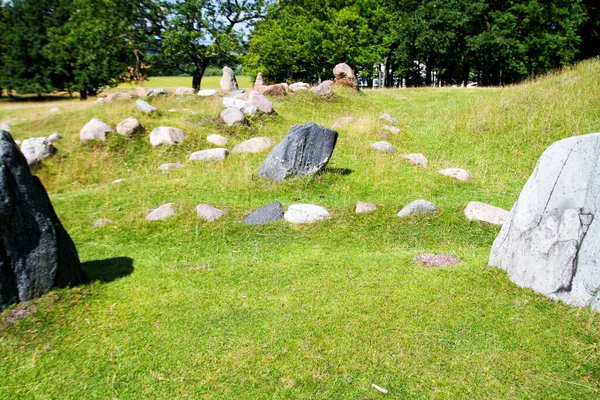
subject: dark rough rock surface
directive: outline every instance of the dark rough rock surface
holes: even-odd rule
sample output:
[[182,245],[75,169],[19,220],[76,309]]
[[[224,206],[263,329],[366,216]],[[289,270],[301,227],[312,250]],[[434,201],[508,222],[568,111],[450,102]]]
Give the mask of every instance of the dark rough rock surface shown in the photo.
[[39,179],[32,175],[25,159],[10,135],[0,130],[0,309],[15,302],[25,301],[44,295],[52,288],[78,284],[86,280],[74,243],[61,224]]
[[280,143],[274,147],[263,163],[259,171],[259,176],[271,179],[275,181],[281,181],[291,176],[303,176],[316,173],[324,169],[328,164],[336,144],[338,133],[334,131],[311,122],[304,125],[294,125]]
[[268,223],[283,219],[283,208],[280,202],[276,201],[276,202],[271,203],[257,209],[251,213],[245,218],[244,223],[248,225],[259,225]]

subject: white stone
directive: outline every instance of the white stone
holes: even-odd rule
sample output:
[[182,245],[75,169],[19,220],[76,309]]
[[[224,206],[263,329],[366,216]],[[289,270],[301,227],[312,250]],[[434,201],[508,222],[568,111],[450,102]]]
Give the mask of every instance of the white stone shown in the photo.
[[146,220],[151,221],[161,220],[176,215],[176,213],[173,207],[173,203],[167,203],[158,207],[150,212],[145,218]]
[[34,138],[26,139],[22,142],[21,147],[21,151],[25,157],[29,166],[31,167],[39,163],[44,159],[52,157],[56,152],[56,150],[48,139],[44,137],[40,138]]
[[225,66],[223,69],[223,75],[220,81],[220,86],[222,90],[234,90],[238,89],[238,85],[237,80],[236,80],[234,71],[229,67]]
[[362,213],[374,211],[376,210],[377,206],[375,203],[367,202],[358,202],[355,209],[355,213]]
[[164,89],[162,88],[149,88],[147,92],[147,97],[153,97],[161,95],[165,95],[169,93]]
[[467,218],[472,221],[477,221],[484,222],[495,225],[502,225],[508,216],[509,212],[507,210],[484,203],[480,202],[470,202],[464,210],[464,213]]
[[600,173],[600,132],[588,135],[571,137],[554,143],[542,154],[533,172],[520,194],[492,247],[489,264],[506,270],[510,279],[520,286],[528,287],[553,299],[558,299],[577,306],[588,306],[600,312]]
[[393,134],[397,134],[401,133],[401,132],[400,128],[393,126],[388,125],[384,125],[383,128],[383,129],[387,130]]
[[226,211],[217,208],[206,204],[198,204],[195,209],[198,217],[210,222],[214,221],[226,214]]
[[64,137],[60,134],[56,132],[55,132],[48,136],[47,140],[52,143],[53,143],[63,138]]
[[383,152],[391,153],[395,152],[395,149],[393,145],[386,141],[380,141],[371,145],[371,148]]
[[174,94],[177,95],[194,95],[196,94],[196,90],[193,88],[183,87],[179,87],[174,90]]
[[130,137],[136,134],[143,134],[145,131],[145,129],[142,125],[136,118],[132,117],[128,117],[119,123],[116,128],[116,132],[125,136]]
[[157,108],[156,108],[152,106],[148,103],[142,100],[136,100],[136,108],[140,111],[147,114],[151,114],[157,112]]
[[386,121],[391,124],[394,125],[398,124],[399,122],[398,120],[390,116],[389,114],[385,113],[380,116],[379,119]]
[[232,150],[233,153],[256,153],[264,151],[268,149],[274,145],[272,139],[268,137],[256,137],[245,141],[235,146]]
[[223,107],[230,108],[234,108],[240,111],[246,115],[252,116],[256,114],[258,110],[255,106],[244,100],[228,97],[224,97],[222,103]]
[[229,155],[229,151],[224,148],[215,148],[213,149],[203,150],[192,153],[189,158],[189,161],[221,161],[225,159]]
[[96,118],[92,118],[80,131],[80,140],[83,142],[91,140],[97,140],[106,141],[106,134],[114,132],[114,130],[111,126]]
[[323,220],[328,219],[331,217],[328,211],[323,207],[311,204],[291,204],[288,208],[284,215],[284,219],[287,221],[295,224],[312,223]]
[[217,90],[213,89],[203,89],[198,91],[198,96],[203,97],[208,97],[216,95],[218,92]]
[[262,112],[268,114],[273,113],[273,103],[265,96],[253,90],[248,97],[248,102]]
[[246,121],[244,114],[239,110],[235,108],[227,108],[220,113],[220,118],[229,126],[233,126],[241,124]]
[[170,127],[162,126],[156,128],[151,132],[150,137],[150,142],[153,147],[161,145],[171,145],[178,144],[183,142],[185,138],[185,133],[181,129]]
[[397,214],[398,217],[405,217],[411,215],[418,214],[422,214],[436,212],[437,210],[434,204],[426,200],[420,199],[421,200],[416,200],[410,203],[400,210]]
[[467,181],[471,179],[471,176],[468,171],[465,170],[460,168],[450,168],[438,171],[441,174],[462,181]]
[[303,91],[307,91],[310,87],[311,86],[307,83],[301,82],[297,82],[290,85],[289,86],[289,87],[292,92]]
[[216,134],[211,134],[206,137],[206,140],[210,143],[219,146],[224,146],[228,143],[228,139],[226,137]]
[[402,154],[401,156],[406,159],[411,163],[420,166],[424,168],[428,168],[428,161],[426,157],[423,154],[419,153],[416,153],[412,154]]

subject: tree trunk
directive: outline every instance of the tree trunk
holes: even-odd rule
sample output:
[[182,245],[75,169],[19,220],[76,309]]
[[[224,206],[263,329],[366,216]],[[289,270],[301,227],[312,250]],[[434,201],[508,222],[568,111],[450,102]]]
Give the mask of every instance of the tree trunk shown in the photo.
[[80,96],[80,100],[82,101],[87,99],[87,91],[85,90],[80,90],[79,92]]
[[195,67],[196,67],[192,75],[193,79],[192,82],[192,86],[194,90],[199,91],[200,90],[201,82],[203,76],[206,68],[208,64],[208,60],[200,60],[195,63]]

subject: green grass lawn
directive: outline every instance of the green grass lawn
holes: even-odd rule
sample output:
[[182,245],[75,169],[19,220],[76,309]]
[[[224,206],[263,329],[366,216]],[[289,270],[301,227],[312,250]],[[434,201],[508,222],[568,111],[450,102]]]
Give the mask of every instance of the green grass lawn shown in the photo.
[[[192,76],[169,76],[167,77],[150,77],[140,85],[147,88],[159,87],[166,88],[191,87],[192,83]],[[220,82],[221,76],[204,76],[201,82],[201,89],[220,89]],[[236,76],[238,86],[243,89],[248,89],[253,87],[253,83],[251,81],[249,76]],[[119,89],[133,89],[138,85],[126,84],[119,85]]]
[[[141,115],[131,101],[64,103],[0,105],[0,121],[14,119],[10,132],[18,139],[60,132],[66,137],[57,143],[58,154],[37,171],[50,194],[57,213],[78,247],[80,257],[94,282],[80,287],[57,290],[39,299],[8,308],[0,316],[0,398],[13,399],[274,399],[414,399],[504,399],[508,398],[563,399],[600,397],[600,314],[568,306],[512,284],[502,270],[486,266],[490,247],[500,228],[467,221],[462,212],[468,201],[483,201],[507,209],[511,207],[545,147],[564,137],[600,131],[600,61],[591,61],[540,80],[513,87],[481,89],[417,89],[370,91],[358,94],[339,89],[336,99],[321,99],[305,92],[273,100],[277,115],[252,118],[249,127],[226,128],[217,119],[222,99],[166,96],[148,100],[161,111],[158,115]],[[276,183],[256,177],[265,154],[232,154],[223,162],[205,164],[186,161],[191,152],[211,147],[204,139],[213,132],[229,137],[228,149],[253,136],[269,136],[278,142],[293,124],[312,121],[327,126],[346,114],[359,122],[342,129],[328,170],[322,175]],[[188,137],[180,146],[151,149],[147,135],[130,140],[114,136],[105,143],[80,144],[78,130],[93,116],[113,125],[130,115],[141,120],[148,132],[160,125],[180,127]],[[282,221],[262,226],[245,226],[242,221],[249,211],[278,199],[285,205],[309,202],[327,207],[333,218],[304,227]],[[377,116],[386,112],[401,121],[402,133],[388,138],[398,151],[392,155],[369,150],[382,126]],[[423,252],[450,252],[464,261],[455,267],[428,270],[415,263],[412,257]],[[420,198],[432,201],[439,210],[437,214],[400,219],[394,215],[407,203]],[[208,203],[228,211],[224,217],[210,224],[196,219],[193,209],[199,203]],[[164,221],[148,222],[143,218],[152,208],[173,201],[179,215]],[[467,184],[439,175],[437,169],[463,167],[474,176]],[[430,160],[428,170],[408,164],[399,154],[421,152]],[[378,203],[376,212],[356,215],[353,209],[358,200]],[[183,162],[184,168],[159,175],[157,167],[164,162]],[[113,221],[97,229],[91,224],[102,217]],[[387,396],[372,388],[371,383],[388,389]],[[49,107],[59,105],[60,112],[48,113]]]

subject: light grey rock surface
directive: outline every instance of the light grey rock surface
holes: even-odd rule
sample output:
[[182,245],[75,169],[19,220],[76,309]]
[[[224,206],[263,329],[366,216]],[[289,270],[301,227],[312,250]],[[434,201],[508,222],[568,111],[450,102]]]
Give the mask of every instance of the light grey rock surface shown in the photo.
[[188,161],[221,161],[225,159],[229,155],[229,151],[224,148],[213,148],[215,149],[210,149],[198,151],[191,154]]
[[55,132],[50,135],[49,134],[48,138],[47,138],[49,142],[53,143],[58,141],[64,137],[60,134],[56,132]]
[[332,87],[334,83],[330,80],[326,80],[311,89],[313,93],[314,93],[321,96],[326,97],[332,96],[334,94],[332,88]]
[[233,126],[243,124],[246,120],[244,114],[239,110],[235,108],[229,107],[231,108],[227,108],[220,113],[220,118],[229,126]]
[[401,132],[400,128],[394,126],[388,125],[384,125],[383,128],[384,129],[392,133],[393,134],[397,134],[401,133]]
[[434,204],[426,200],[420,199],[412,202],[407,205],[400,210],[397,215],[399,217],[405,217],[411,215],[418,214],[422,214],[436,212],[437,210]]
[[244,219],[244,223],[248,225],[260,225],[279,220],[283,219],[283,208],[280,202],[276,201],[259,208],[251,213]]
[[238,90],[234,90],[226,94],[225,93],[225,97],[238,98],[242,98],[240,97],[246,95],[245,90],[243,89],[236,89]]
[[437,171],[441,174],[461,181],[465,181],[465,182],[471,179],[471,176],[469,172],[463,169],[459,168],[448,168],[443,170]]
[[397,125],[399,122],[398,120],[390,116],[389,114],[385,113],[379,117],[379,118],[393,125]]
[[369,202],[358,202],[355,209],[355,213],[362,213],[374,211],[376,210],[377,206],[375,203]]
[[350,87],[358,91],[358,82],[354,72],[349,65],[344,63],[340,63],[335,66],[333,70],[333,73],[335,77],[335,83],[339,85]]
[[160,171],[163,173],[167,173],[169,171],[173,169],[178,169],[183,167],[183,164],[177,163],[166,163],[159,166],[158,169]]
[[148,103],[146,101],[140,100],[136,100],[136,108],[140,111],[147,114],[151,114],[156,112],[159,110]]
[[428,161],[426,157],[423,154],[419,153],[414,153],[412,154],[402,154],[401,156],[412,164],[420,166],[424,168],[428,168]]
[[484,222],[495,225],[502,225],[510,213],[507,210],[484,203],[480,202],[471,202],[465,207],[464,212],[466,218],[472,221],[477,221]]
[[142,134],[145,132],[145,128],[143,126],[136,118],[132,117],[128,117],[119,123],[116,128],[116,132],[120,134],[124,135],[128,137],[131,137],[138,134]]
[[273,142],[271,138],[267,137],[255,137],[247,140],[237,145],[232,149],[232,153],[256,153],[264,151],[268,149],[273,146]]
[[316,173],[324,169],[327,165],[335,148],[338,135],[336,131],[323,127],[311,122],[304,125],[294,125],[279,144],[273,148],[263,163],[258,173],[262,177],[268,178],[277,181],[281,181],[291,176],[303,176]]
[[395,152],[395,149],[393,145],[386,141],[378,141],[380,142],[373,143],[370,147],[378,151],[382,152],[391,153]]
[[153,97],[161,95],[165,95],[168,94],[168,91],[162,88],[149,88],[147,92],[147,97]]
[[173,205],[173,203],[167,203],[158,207],[153,210],[147,215],[146,215],[145,219],[149,221],[153,221],[162,220],[172,216],[176,215]]
[[106,141],[106,134],[114,132],[114,128],[111,126],[96,118],[92,118],[80,131],[80,141],[84,142],[92,140],[97,140]]
[[228,97],[224,97],[222,103],[223,107],[230,108],[234,108],[240,111],[246,115],[250,115],[251,116],[255,115],[258,111],[257,107],[256,107],[248,102],[249,101]]
[[226,66],[223,69],[223,73],[222,77],[220,81],[220,86],[222,90],[237,90],[238,88],[238,84],[234,72],[230,67]]
[[492,247],[489,264],[506,270],[510,279],[520,286],[528,287],[553,299],[558,299],[577,306],[588,306],[600,312],[600,132],[587,135],[572,137],[553,143],[540,157],[533,173],[527,181]]
[[62,225],[53,208],[45,189],[38,177],[32,175],[25,158],[8,132],[0,130],[0,213],[0,310],[11,304],[32,299],[43,295],[53,288],[79,284],[85,281],[86,275],[82,268],[74,243]]
[[273,104],[267,97],[262,94],[252,90],[248,97],[248,102],[259,110],[264,113],[269,114],[273,113]]
[[21,147],[21,151],[25,157],[29,166],[32,167],[38,164],[43,160],[51,157],[55,155],[56,150],[50,141],[47,138],[44,137],[40,138],[34,138],[26,139],[22,142]]
[[221,135],[215,134],[211,134],[206,137],[206,139],[209,143],[220,146],[224,146],[228,143],[228,139],[225,137]]
[[226,214],[226,211],[220,209],[212,206],[208,204],[198,204],[195,209],[196,213],[199,218],[203,219],[208,222],[213,222],[221,217]]
[[156,147],[160,145],[173,145],[178,144],[183,142],[185,138],[185,133],[180,129],[172,127],[161,126],[156,128],[151,132],[150,137],[150,142],[153,147]]
[[196,90],[193,88],[183,87],[179,87],[174,90],[174,95],[194,95],[196,94]]
[[213,89],[202,89],[197,92],[198,96],[203,97],[210,97],[215,95],[219,92],[217,90]]
[[284,215],[284,219],[289,222],[296,224],[312,223],[331,218],[329,212],[323,207],[311,204],[294,204],[290,205]]
[[356,119],[350,116],[346,116],[339,118],[333,123],[332,128],[332,129],[336,129],[340,128],[356,123]]
[[303,91],[307,91],[310,87],[311,86],[307,83],[301,82],[297,82],[290,85],[289,86],[290,90],[293,92]]

